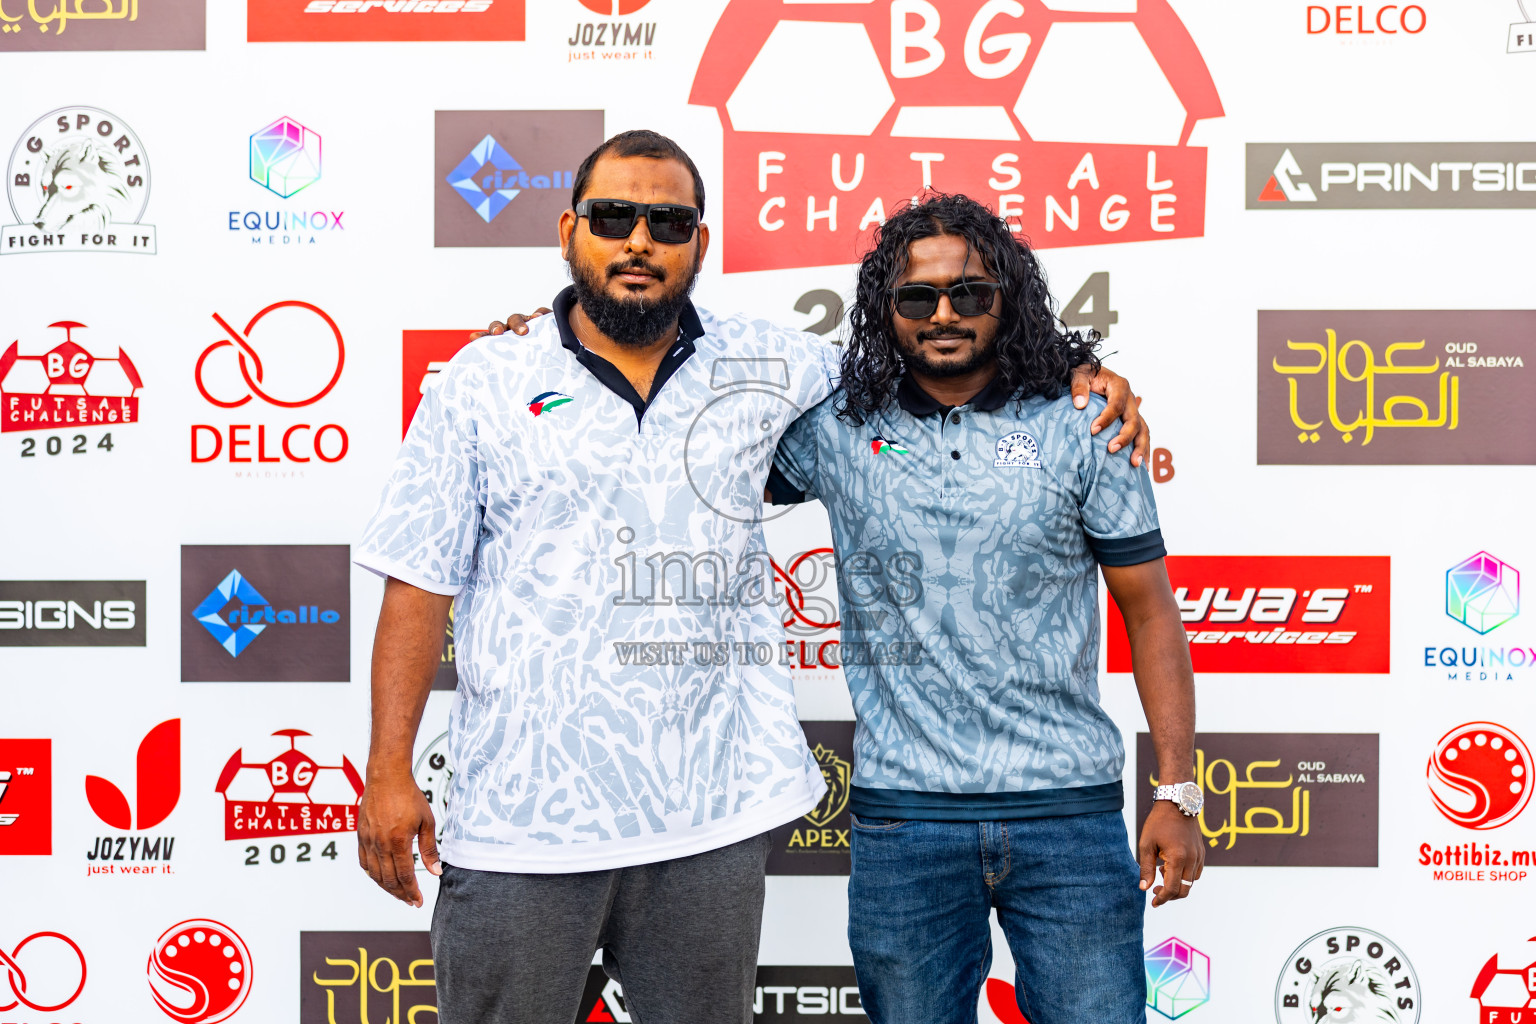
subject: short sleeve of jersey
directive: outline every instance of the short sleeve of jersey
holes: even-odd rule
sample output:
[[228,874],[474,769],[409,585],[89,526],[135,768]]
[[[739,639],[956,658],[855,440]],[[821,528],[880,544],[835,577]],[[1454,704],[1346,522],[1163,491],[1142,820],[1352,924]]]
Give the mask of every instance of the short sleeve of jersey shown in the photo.
[[815,438],[814,413],[808,413],[795,420],[780,438],[768,483],[769,498],[773,504],[790,504],[817,497],[815,482],[817,470],[817,446]]
[[393,577],[433,593],[455,595],[465,586],[472,572],[483,510],[480,493],[481,473],[476,432],[473,368],[461,357],[438,375],[438,380],[426,390],[398,454],[375,513],[366,527],[354,561],[379,575]]
[[[1086,439],[1082,477],[1086,495],[1081,510],[1084,531],[1096,559],[1101,565],[1116,566],[1136,565],[1163,557],[1166,553],[1159,525],[1149,469],[1145,466],[1132,467],[1130,447],[1109,454],[1106,441],[1119,431],[1119,420],[1095,437],[1082,428]],[[1079,413],[1087,424],[1095,409]]]

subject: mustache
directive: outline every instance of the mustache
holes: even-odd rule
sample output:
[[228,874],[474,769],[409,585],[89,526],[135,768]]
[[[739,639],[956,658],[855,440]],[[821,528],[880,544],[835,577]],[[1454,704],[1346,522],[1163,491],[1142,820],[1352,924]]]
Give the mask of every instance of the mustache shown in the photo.
[[663,269],[647,262],[637,256],[627,260],[616,261],[606,268],[606,274],[610,278],[622,273],[633,271],[639,271],[652,275],[660,283],[665,283],[667,275]]
[[952,327],[930,328],[921,330],[915,335],[918,341],[942,339],[965,338],[975,340],[976,332],[970,328]]

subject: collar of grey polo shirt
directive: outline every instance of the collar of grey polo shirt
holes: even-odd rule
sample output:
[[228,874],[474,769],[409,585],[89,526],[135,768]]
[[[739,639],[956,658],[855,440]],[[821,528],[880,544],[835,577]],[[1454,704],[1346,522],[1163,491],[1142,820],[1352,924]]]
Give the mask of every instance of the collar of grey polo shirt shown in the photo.
[[[896,399],[901,408],[914,417],[921,417],[946,412],[953,406],[944,406],[925,391],[907,374],[903,374],[896,389]],[[966,403],[978,411],[993,412],[1002,408],[1013,396],[1003,385],[1001,376],[995,376],[985,387]]]
[[638,425],[650,403],[677,369],[695,353],[694,340],[704,335],[703,326],[691,301],[686,305],[679,317],[679,337],[657,368],[649,396],[641,397],[627,377],[610,362],[582,345],[569,325],[569,316],[576,303],[574,286],[568,286],[555,297],[553,311],[563,348],[575,354],[577,360],[603,384],[633,407]]

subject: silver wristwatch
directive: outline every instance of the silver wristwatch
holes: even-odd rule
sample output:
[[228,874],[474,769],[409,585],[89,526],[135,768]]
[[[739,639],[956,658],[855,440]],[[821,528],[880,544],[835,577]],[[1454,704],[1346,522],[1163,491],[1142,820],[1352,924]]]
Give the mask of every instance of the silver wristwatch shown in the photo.
[[1196,781],[1178,784],[1157,786],[1154,791],[1154,801],[1166,800],[1172,802],[1185,816],[1193,817],[1199,814],[1203,807],[1203,791]]

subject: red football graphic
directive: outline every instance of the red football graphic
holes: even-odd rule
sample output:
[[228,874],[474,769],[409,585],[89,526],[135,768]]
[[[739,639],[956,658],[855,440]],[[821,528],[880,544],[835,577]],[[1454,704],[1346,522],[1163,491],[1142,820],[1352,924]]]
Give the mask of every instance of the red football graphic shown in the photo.
[[1510,821],[1522,811],[1530,799],[1531,754],[1522,739],[1504,726],[1488,722],[1470,722],[1452,729],[1438,741],[1427,768],[1428,781],[1435,804],[1444,816],[1463,827],[1482,830],[1498,827]]
[[216,921],[196,919],[182,922],[169,929],[157,940],[148,962],[149,977],[155,1001],[168,1016],[185,1024],[214,1024],[231,1016],[240,1008],[250,991],[252,974],[250,954],[243,940],[231,929]]

